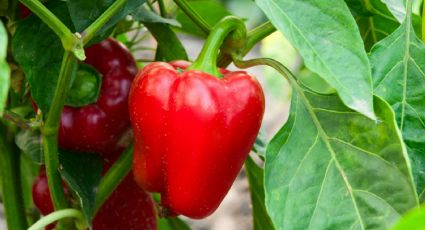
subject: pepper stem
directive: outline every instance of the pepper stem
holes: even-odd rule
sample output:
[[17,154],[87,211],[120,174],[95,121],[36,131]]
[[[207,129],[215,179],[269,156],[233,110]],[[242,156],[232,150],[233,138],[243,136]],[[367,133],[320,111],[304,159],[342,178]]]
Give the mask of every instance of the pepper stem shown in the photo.
[[220,78],[221,75],[217,66],[217,62],[218,52],[221,46],[221,51],[225,53],[230,53],[234,52],[238,53],[245,45],[246,41],[246,29],[244,24],[242,20],[236,17],[232,16],[227,16],[222,19],[212,30],[205,43],[198,57],[194,63],[186,69],[191,70],[199,70],[210,74]]

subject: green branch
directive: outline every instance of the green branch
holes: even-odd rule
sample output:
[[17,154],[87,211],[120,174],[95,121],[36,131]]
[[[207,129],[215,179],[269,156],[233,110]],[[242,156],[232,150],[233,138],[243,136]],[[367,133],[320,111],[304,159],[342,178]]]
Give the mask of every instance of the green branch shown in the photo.
[[63,209],[65,210],[60,210],[52,213],[42,218],[32,225],[28,230],[41,230],[45,228],[47,226],[59,220],[67,218],[73,218],[77,220],[76,223],[76,228],[79,230],[83,230],[87,229],[87,225],[85,219],[83,215],[79,210],[73,209]]
[[211,29],[210,25],[190,6],[186,0],[174,0],[175,4],[195,23],[201,30],[205,35],[208,35]]
[[423,4],[422,19],[422,41],[425,42],[425,1]]
[[21,185],[19,152],[13,144],[7,141],[6,130],[4,126],[0,124],[0,174],[1,182],[0,180],[2,190],[1,193],[2,195],[8,229],[25,230],[28,226],[26,218],[23,197]]
[[65,196],[59,171],[58,146],[58,133],[60,122],[61,114],[64,104],[65,98],[71,82],[72,75],[75,73],[77,65],[77,61],[71,52],[65,52],[64,54],[59,77],[52,102],[52,105],[47,115],[47,118],[42,130],[43,145],[46,168],[46,172],[48,179],[48,184],[55,210],[65,209],[69,206]]
[[158,5],[160,10],[160,14],[162,17],[166,17],[167,15],[166,8],[163,0],[158,0]]
[[[246,46],[242,49],[241,54],[242,56],[246,55],[257,43],[277,30],[276,29],[273,25],[272,25],[270,21],[267,22],[255,28],[248,32]],[[232,60],[231,56],[227,54],[221,53],[219,57],[217,62],[219,67],[226,67],[230,64]]]
[[117,161],[113,165],[103,177],[99,184],[95,204],[95,213],[100,209],[103,204],[108,198],[116,188],[127,175],[131,170],[132,165],[133,149],[133,144],[131,144],[121,155]]
[[97,31],[98,31],[127,3],[127,0],[117,0],[104,12],[88,27],[82,32],[83,39],[83,43],[84,45],[88,43],[95,35]]

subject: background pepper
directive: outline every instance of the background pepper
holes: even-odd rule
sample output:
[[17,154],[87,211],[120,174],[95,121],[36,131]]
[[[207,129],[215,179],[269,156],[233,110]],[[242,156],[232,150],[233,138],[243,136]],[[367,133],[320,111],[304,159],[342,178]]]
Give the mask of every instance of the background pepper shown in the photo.
[[[93,220],[93,230],[112,230],[133,229],[135,228],[143,230],[153,230],[157,229],[156,216],[151,197],[135,183],[131,175],[129,175],[124,179],[96,214]],[[54,211],[50,193],[47,184],[47,177],[43,168],[33,185],[33,200],[35,205],[44,216]],[[113,162],[105,162],[106,170]],[[53,229],[54,225],[50,225],[45,229]],[[114,152],[109,155],[116,155]],[[66,188],[65,184],[62,185]]]
[[134,59],[129,51],[122,45],[114,39],[109,38],[88,48],[85,50],[87,58],[84,62],[94,67],[103,77],[100,95],[96,103],[81,107],[76,108],[65,106],[62,113],[59,134],[59,146],[65,149],[86,152],[97,152],[101,153],[108,152],[113,147],[124,132],[130,127],[127,102],[130,86],[133,79],[137,72],[137,67]]

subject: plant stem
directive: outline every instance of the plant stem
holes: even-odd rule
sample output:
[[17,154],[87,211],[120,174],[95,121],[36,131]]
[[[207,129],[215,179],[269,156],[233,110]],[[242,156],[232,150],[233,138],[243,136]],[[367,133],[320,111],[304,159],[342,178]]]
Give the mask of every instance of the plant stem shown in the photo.
[[162,17],[166,17],[167,15],[166,8],[163,0],[158,0],[158,5],[160,10],[160,14]]
[[263,39],[268,36],[272,33],[276,31],[276,29],[272,24],[270,21],[268,21],[255,28],[248,32],[247,42],[246,46],[243,51],[245,52],[245,54],[257,43]]
[[64,209],[62,210],[56,211],[42,218],[32,225],[28,230],[41,230],[43,229],[50,224],[51,224],[59,220],[66,218],[73,218],[77,219],[76,225],[78,230],[83,230],[87,228],[87,225],[83,215],[79,210],[73,209]]
[[57,17],[38,0],[19,0],[27,7],[45,23],[55,32],[60,39],[65,50],[70,51],[74,49],[76,43],[78,43],[78,39]]
[[244,47],[246,40],[246,29],[243,21],[236,17],[232,16],[225,16],[220,22],[216,24],[212,30],[205,43],[197,59],[186,69],[191,70],[199,70],[210,74],[217,77],[222,77],[217,67],[217,62],[218,52],[226,38],[226,43],[229,43],[227,47],[225,47],[229,49],[228,52],[235,51],[239,52]]
[[22,191],[21,184],[19,152],[13,144],[7,141],[6,130],[4,126],[0,123],[0,170],[1,182],[0,180],[2,191],[3,205],[5,209],[6,218],[8,229],[25,230],[28,226],[25,211]]
[[[256,44],[263,39],[271,34],[276,31],[276,28],[272,25],[270,21],[264,23],[248,32],[246,46],[242,49],[241,54],[242,56],[246,55],[254,46]],[[221,52],[217,62],[219,66],[224,68],[228,66],[231,63],[232,59],[230,55],[222,53]]]
[[47,115],[47,119],[42,129],[42,134],[47,178],[48,176],[48,184],[55,210],[66,209],[68,205],[62,186],[61,177],[59,172],[58,145],[58,132],[61,114],[63,108],[66,95],[69,88],[72,76],[75,73],[77,65],[77,61],[75,57],[72,53],[67,51],[64,54],[58,81],[52,102],[52,105]]
[[104,12],[89,26],[82,32],[83,40],[83,44],[85,45],[95,36],[96,32],[100,30],[115,14],[127,3],[127,0],[117,0]]
[[201,30],[205,35],[208,35],[211,29],[210,25],[206,22],[204,18],[203,18],[190,6],[186,0],[174,0],[175,4],[195,23]]
[[116,188],[127,175],[131,171],[133,152],[133,142],[126,149],[119,158],[108,171],[103,177],[99,184],[95,202],[95,213],[100,209],[103,204],[108,198]]

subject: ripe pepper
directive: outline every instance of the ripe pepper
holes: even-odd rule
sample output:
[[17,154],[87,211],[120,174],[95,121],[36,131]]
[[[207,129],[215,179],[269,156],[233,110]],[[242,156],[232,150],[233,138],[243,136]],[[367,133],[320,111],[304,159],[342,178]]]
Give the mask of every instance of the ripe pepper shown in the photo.
[[[152,200],[149,194],[140,188],[135,182],[131,175],[128,175],[120,184],[103,205],[93,219],[93,230],[116,230],[129,229],[152,230],[157,230],[156,216]],[[44,216],[54,211],[53,205],[47,183],[47,177],[43,168],[33,184],[32,194],[33,200],[35,205]],[[55,225],[50,225],[45,229],[53,229]],[[106,163],[106,167],[111,166],[108,163]],[[117,155],[115,154],[107,154],[110,155]],[[65,183],[63,186],[66,189]]]
[[147,65],[136,77],[132,85],[129,98],[129,110],[135,139],[133,169],[136,180],[145,190],[161,193],[162,204],[173,213],[182,214],[192,218],[202,218],[212,213],[219,205],[230,188],[251,148],[259,131],[264,110],[264,96],[260,85],[254,77],[243,71],[219,70],[216,65],[217,52],[226,35],[232,32],[233,37],[245,37],[245,27],[239,19],[230,17],[225,19],[212,32],[198,59],[192,64],[180,61],[168,63],[157,62]]
[[86,58],[85,63],[90,65],[96,69],[103,77],[100,94],[96,103],[81,107],[75,108],[76,107],[65,106],[62,113],[59,134],[59,146],[65,149],[84,152],[107,152],[113,147],[124,132],[130,128],[130,124],[128,112],[128,104],[127,100],[131,83],[137,72],[137,66],[135,61],[130,52],[122,45],[114,39],[109,38],[86,49]]

